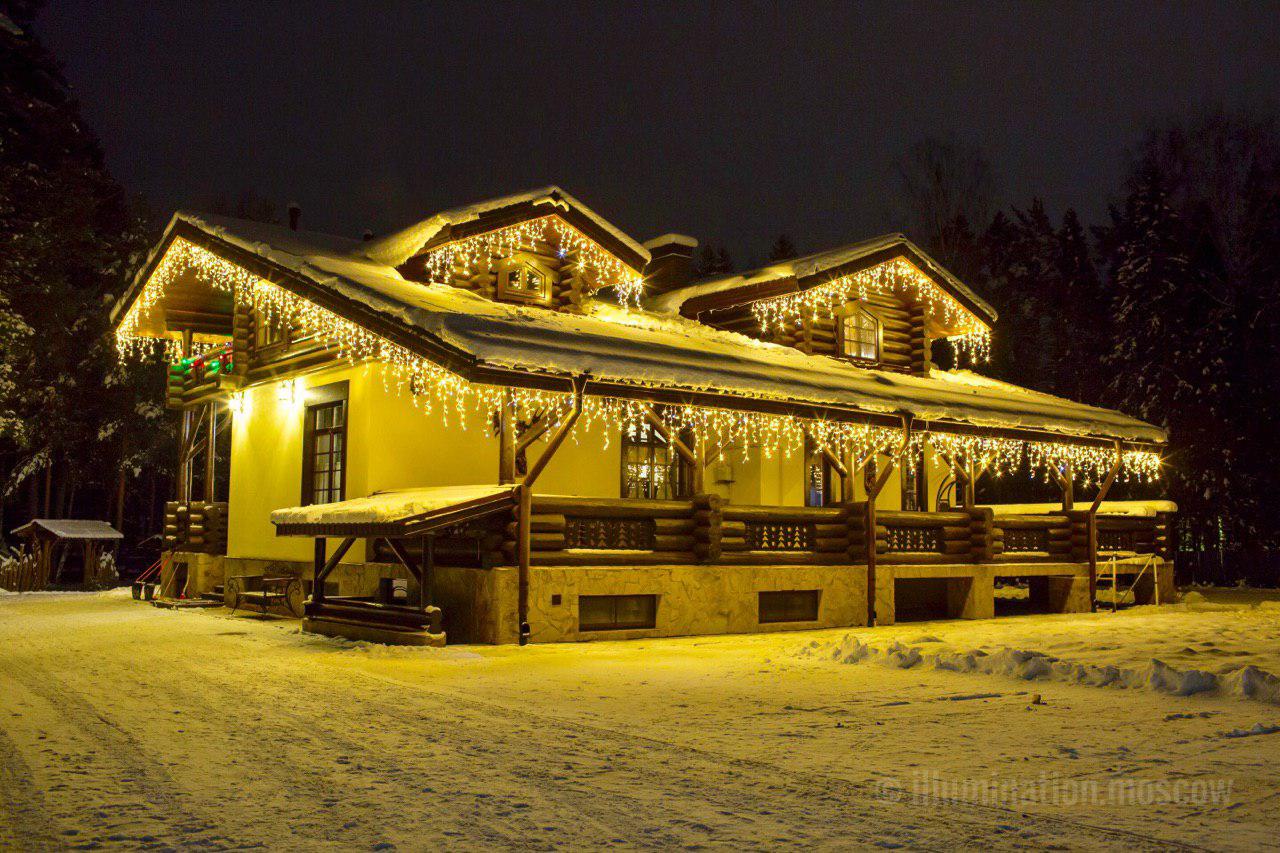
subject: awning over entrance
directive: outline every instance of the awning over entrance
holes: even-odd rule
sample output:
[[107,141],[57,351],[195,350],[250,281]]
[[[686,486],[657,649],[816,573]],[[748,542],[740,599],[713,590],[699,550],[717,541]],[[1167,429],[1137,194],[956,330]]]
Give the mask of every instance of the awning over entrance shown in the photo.
[[443,528],[511,510],[514,505],[514,485],[463,485],[387,491],[339,502],[281,509],[272,512],[271,520],[280,536],[405,538],[429,534]]

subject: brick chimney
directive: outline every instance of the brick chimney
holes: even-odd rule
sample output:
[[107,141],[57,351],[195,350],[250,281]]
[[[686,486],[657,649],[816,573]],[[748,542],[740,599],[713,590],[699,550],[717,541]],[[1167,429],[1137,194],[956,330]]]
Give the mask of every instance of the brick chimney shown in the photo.
[[693,275],[693,257],[698,244],[697,239],[679,234],[666,234],[647,241],[642,245],[650,251],[651,258],[644,271],[646,294],[651,296],[665,293],[688,284]]

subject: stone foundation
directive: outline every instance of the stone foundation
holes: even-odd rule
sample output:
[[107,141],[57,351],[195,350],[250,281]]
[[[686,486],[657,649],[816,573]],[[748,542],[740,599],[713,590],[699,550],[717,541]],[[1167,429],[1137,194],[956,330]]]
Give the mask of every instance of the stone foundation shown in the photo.
[[[733,566],[681,565],[632,567],[536,567],[531,571],[529,611],[532,642],[547,642],[777,631],[862,625],[866,624],[866,566]],[[578,600],[583,595],[657,595],[655,627],[614,630],[580,630]],[[798,622],[760,622],[759,592],[820,590],[817,620]]]
[[[867,577],[864,565],[814,566],[728,566],[696,565],[531,568],[529,616],[532,643],[758,632],[860,626],[867,624]],[[899,618],[994,618],[994,579],[1029,576],[1032,604],[1042,612],[1072,613],[1090,611],[1087,563],[989,564],[958,563],[941,565],[878,565],[876,576],[876,624],[891,625]],[[489,569],[436,567],[434,603],[442,609],[445,632],[453,643],[513,644],[518,642],[518,569],[511,565]],[[235,575],[296,574],[310,584],[311,563],[180,553],[174,562],[184,561],[190,576],[189,595],[201,594]],[[580,596],[656,596],[653,627],[596,630],[580,628]],[[417,600],[413,581],[401,565],[384,563],[342,564],[330,575],[330,594],[375,597],[384,578],[408,579],[411,600]],[[760,622],[760,592],[818,590],[817,619],[802,621]],[[1172,565],[1164,562],[1159,572],[1159,602],[1175,602]],[[1138,603],[1155,603],[1157,582],[1149,568],[1135,590]]]

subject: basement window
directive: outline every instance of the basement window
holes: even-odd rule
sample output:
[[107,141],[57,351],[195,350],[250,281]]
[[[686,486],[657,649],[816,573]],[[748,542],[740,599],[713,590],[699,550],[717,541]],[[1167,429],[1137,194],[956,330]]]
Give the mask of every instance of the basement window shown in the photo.
[[579,597],[579,631],[593,631],[639,629],[653,629],[656,625],[657,595],[593,595]]
[[810,622],[818,620],[820,595],[820,590],[791,590],[787,591],[763,591],[758,593],[758,620],[760,624],[795,622]]

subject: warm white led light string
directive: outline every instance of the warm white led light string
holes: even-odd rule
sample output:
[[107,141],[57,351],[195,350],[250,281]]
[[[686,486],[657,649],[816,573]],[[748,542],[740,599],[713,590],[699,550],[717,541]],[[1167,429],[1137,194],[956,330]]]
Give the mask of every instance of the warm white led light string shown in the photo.
[[[1032,473],[1040,472],[1047,483],[1051,468],[1063,472],[1068,470],[1087,487],[1099,483],[1106,477],[1116,460],[1116,451],[1111,447],[1022,440],[978,435],[932,432],[928,434],[928,443],[957,471],[962,462],[972,461],[976,468],[991,472],[993,476],[1000,477],[1016,473],[1026,461]],[[1158,453],[1142,450],[1126,450],[1121,453],[1120,481],[1125,482],[1146,482],[1159,479],[1161,462]]]
[[925,303],[934,314],[940,315],[947,324],[964,324],[966,331],[949,337],[958,352],[973,361],[987,362],[990,351],[991,330],[961,306],[929,277],[908,261],[897,258],[801,291],[751,303],[751,310],[764,333],[790,323],[802,325],[820,316],[834,318],[835,312],[851,299],[867,299],[871,293],[897,293]]
[[425,269],[431,281],[450,285],[457,276],[468,278],[479,272],[492,271],[495,260],[534,248],[541,242],[550,245],[569,271],[579,270],[594,275],[598,288],[612,286],[623,304],[638,307],[643,291],[643,279],[641,275],[555,214],[551,214],[447,243],[433,249],[425,257]]
[[[406,349],[191,242],[175,238],[115,333],[121,357],[142,356],[160,348],[171,361],[181,357],[180,344],[171,337],[155,338],[138,333],[140,322],[162,296],[166,286],[185,270],[192,270],[215,289],[232,293],[237,303],[258,313],[263,322],[295,326],[335,347],[338,357],[352,363],[379,363],[386,387],[408,392],[420,408],[440,411],[446,421],[452,414],[463,427],[472,415],[482,423],[508,404],[515,419],[528,421],[545,415],[553,428],[572,410],[570,393],[508,388],[475,384]],[[654,409],[672,434],[689,436],[696,445],[706,448],[711,459],[724,459],[729,448],[744,455],[755,446],[768,458],[778,451],[789,456],[804,447],[806,438],[840,458],[862,460],[897,451],[902,433],[899,428],[680,404],[662,404]],[[972,458],[998,475],[1014,471],[1026,455],[1034,467],[1070,465],[1077,477],[1099,479],[1115,460],[1110,448],[933,432],[926,441],[955,460]],[[616,398],[589,396],[584,399],[580,424],[586,432],[599,428],[607,445],[609,435],[626,433],[635,436],[646,427],[649,403]],[[1149,479],[1158,476],[1159,455],[1146,451],[1125,451],[1122,458],[1126,478]],[[918,455],[926,438],[916,432],[907,453]]]

